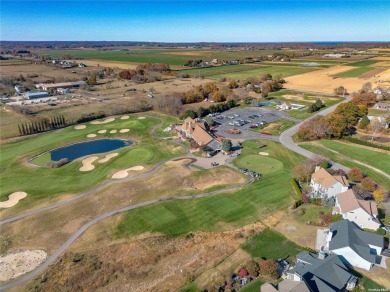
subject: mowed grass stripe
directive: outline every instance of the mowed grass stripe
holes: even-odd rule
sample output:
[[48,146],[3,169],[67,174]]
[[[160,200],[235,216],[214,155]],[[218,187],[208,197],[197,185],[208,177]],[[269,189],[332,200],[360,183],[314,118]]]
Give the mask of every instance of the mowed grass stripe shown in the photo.
[[319,143],[330,149],[334,150],[346,156],[356,160],[373,166],[387,173],[390,173],[390,152],[386,153],[377,151],[374,149],[369,149],[361,147],[343,143],[337,141],[331,140],[320,140]]
[[344,78],[357,77],[361,76],[361,75],[373,70],[377,70],[375,68],[371,67],[357,67],[359,68],[349,70],[344,72],[339,73],[333,76],[340,78]]
[[219,223],[223,223],[233,227],[254,222],[290,205],[293,200],[291,195],[292,191],[290,183],[291,177],[290,170],[304,158],[290,151],[277,142],[261,140],[244,141],[241,156],[252,155],[258,152],[259,145],[268,144],[263,150],[269,152],[271,158],[279,160],[284,167],[271,174],[266,174],[259,180],[239,191],[232,193],[227,193],[205,198],[181,201],[172,201],[144,207],[128,212],[122,221],[117,227],[116,237],[128,237],[146,232],[159,232],[171,236],[175,236],[197,230],[214,230]]
[[233,79],[238,79],[242,80],[251,77],[258,77],[263,74],[280,75],[284,78],[295,75],[297,75],[313,71],[319,68],[308,68],[288,66],[272,66],[244,71],[230,73],[211,75],[207,78],[216,79],[224,78]]

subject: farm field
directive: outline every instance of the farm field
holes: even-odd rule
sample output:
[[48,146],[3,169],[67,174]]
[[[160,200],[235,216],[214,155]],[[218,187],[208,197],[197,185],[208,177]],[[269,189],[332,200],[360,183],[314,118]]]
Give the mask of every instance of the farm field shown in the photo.
[[[375,68],[369,67],[359,67],[357,68],[340,73],[339,73],[333,76],[340,78],[361,77],[360,76],[362,75],[373,70],[375,70]],[[351,64],[348,65],[352,66]]]
[[22,59],[9,59],[7,60],[0,60],[0,66],[11,66],[20,65],[31,64],[32,62],[33,61]]
[[265,67],[257,69],[223,74],[217,74],[208,76],[208,78],[215,79],[225,78],[229,79],[242,80],[251,77],[257,77],[263,74],[280,75],[284,78],[309,72],[315,71],[315,68],[307,68],[295,66],[296,67],[288,66],[268,66],[270,67]]
[[80,58],[111,61],[143,63],[165,63],[171,65],[183,65],[187,60],[196,59],[211,60],[215,58],[220,59],[231,59],[260,56],[280,52],[279,50],[260,50],[248,51],[244,50],[230,51],[221,51],[206,49],[171,49],[139,48],[129,48],[128,51],[120,50],[105,51],[91,50],[93,49],[85,50],[80,49],[70,50],[60,50],[40,51],[39,54],[44,55],[49,55],[53,58],[58,58],[62,56],[74,56]]
[[[333,91],[336,87],[343,86],[350,92],[357,92],[365,83],[370,82],[372,83],[373,87],[380,86],[388,86],[390,78],[390,68],[380,73],[380,78],[368,77],[364,79],[356,78],[335,78],[334,75],[344,73],[349,70],[355,69],[353,66],[337,65],[336,66],[301,74],[301,75],[292,76],[285,78],[286,82],[283,87],[292,90],[301,91],[305,91],[328,94],[333,94]],[[356,69],[360,70],[360,68]]]
[[184,69],[176,72],[184,74],[189,74],[195,76],[203,76],[207,77],[213,75],[220,74],[224,74],[244,71],[264,68],[269,66],[264,66],[262,62],[258,64],[247,64],[231,65],[217,66],[205,68],[202,68]]
[[[257,140],[250,140],[243,143],[244,148],[241,156],[257,154],[259,145],[264,143],[268,146],[260,150],[269,152],[271,158],[277,159],[283,164],[283,168],[276,171],[271,174],[264,174],[262,178],[249,186],[239,191],[207,198],[192,200],[168,202],[153,206],[143,207],[127,213],[122,221],[118,224],[116,234],[117,238],[124,238],[147,232],[159,232],[171,236],[175,236],[196,230],[214,230],[218,226],[233,227],[248,224],[272,214],[276,211],[285,208],[292,202],[290,182],[291,176],[289,172],[302,158],[286,149],[277,142]],[[279,185],[279,189],[275,189],[275,184]]]

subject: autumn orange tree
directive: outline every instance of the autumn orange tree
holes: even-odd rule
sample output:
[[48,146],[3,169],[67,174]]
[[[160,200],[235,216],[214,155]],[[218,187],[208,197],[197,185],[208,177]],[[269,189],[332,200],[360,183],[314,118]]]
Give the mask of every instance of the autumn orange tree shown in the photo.
[[366,177],[361,180],[361,184],[362,188],[369,191],[373,191],[375,190],[375,186],[376,186],[375,182],[372,178],[368,177]]
[[354,167],[353,169],[352,167],[348,173],[348,177],[351,181],[356,182],[360,182],[363,178],[363,174],[360,168]]

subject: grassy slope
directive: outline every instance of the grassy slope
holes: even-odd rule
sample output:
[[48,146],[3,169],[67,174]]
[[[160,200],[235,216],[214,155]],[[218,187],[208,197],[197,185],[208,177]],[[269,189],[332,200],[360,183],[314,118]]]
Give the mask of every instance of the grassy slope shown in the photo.
[[[296,124],[295,123],[295,122],[290,120],[282,119],[272,122],[272,123],[261,126],[255,129],[251,129],[251,131],[258,132],[266,132],[271,134],[274,136],[280,135],[280,133],[281,133]],[[270,130],[264,130],[264,128],[268,127],[273,124],[281,124],[281,126],[279,128]]]
[[[308,150],[328,158],[334,161],[342,164],[346,166],[351,168],[353,167],[357,167],[361,169],[364,174],[372,178],[377,183],[381,185],[384,185],[388,190],[390,187],[390,183],[388,179],[374,171],[367,168],[359,164],[346,159],[335,153],[328,150],[324,149],[319,146],[304,144],[301,145],[301,147]],[[368,162],[364,161],[362,162],[366,163]]]
[[[158,122],[154,119],[139,120],[134,116],[127,120],[117,120],[111,123],[100,125],[87,124],[87,128],[83,130],[76,130],[72,127],[56,131],[41,134],[19,141],[2,145],[0,161],[0,166],[2,170],[1,191],[1,199],[5,200],[9,193],[22,190],[30,195],[18,204],[26,204],[35,199],[54,196],[65,193],[79,193],[92,187],[98,183],[108,178],[113,171],[141,164],[153,165],[163,160],[184,154],[183,150],[166,142],[153,140],[149,134],[151,127]],[[114,129],[129,128],[131,132],[124,134],[99,134],[99,138],[113,137],[124,138],[134,138],[141,142],[129,147],[118,150],[119,155],[108,163],[102,164],[95,163],[96,168],[92,171],[83,173],[78,170],[81,165],[81,161],[77,160],[63,167],[57,169],[39,168],[28,165],[27,160],[33,156],[59,146],[85,140],[87,134],[96,132],[101,129]]]
[[390,167],[389,158],[390,153],[388,151],[387,153],[376,151],[375,149],[371,149],[360,147],[355,144],[351,144],[341,143],[337,141],[333,140],[322,140],[318,142],[331,150],[332,149],[346,156],[351,158],[373,166],[385,172],[386,173],[390,173]]
[[[232,226],[243,225],[260,219],[270,215],[276,211],[286,207],[292,202],[290,182],[291,176],[288,172],[302,159],[297,155],[289,151],[278,143],[269,141],[252,141],[243,142],[244,147],[242,156],[258,153],[258,145],[263,144],[269,145],[262,150],[269,152],[270,156],[279,159],[285,168],[269,175],[265,174],[262,178],[251,185],[235,193],[222,194],[217,196],[193,200],[167,202],[162,204],[144,207],[127,213],[123,221],[118,225],[116,235],[119,237],[126,237],[149,231],[152,232],[161,232],[165,234],[174,236],[196,230],[212,230],[216,227],[218,223],[224,222]],[[274,187],[278,184],[278,188]]]

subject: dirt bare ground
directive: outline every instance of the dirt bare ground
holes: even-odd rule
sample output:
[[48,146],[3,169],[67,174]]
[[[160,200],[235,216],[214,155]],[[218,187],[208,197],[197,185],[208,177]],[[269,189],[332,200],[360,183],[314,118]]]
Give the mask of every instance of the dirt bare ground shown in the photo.
[[28,287],[30,291],[57,291],[62,290],[75,291],[177,291],[193,279],[201,287],[212,288],[214,281],[230,272],[235,270],[251,258],[247,253],[239,249],[240,245],[246,241],[252,233],[264,231],[264,226],[260,223],[256,223],[241,228],[223,232],[195,232],[174,238],[169,238],[165,236],[148,235],[128,241],[100,246],[95,245],[93,250],[68,252],[41,277],[34,280]]
[[377,68],[375,69],[370,71],[359,76],[359,79],[368,79],[373,77],[387,70],[387,68]]

